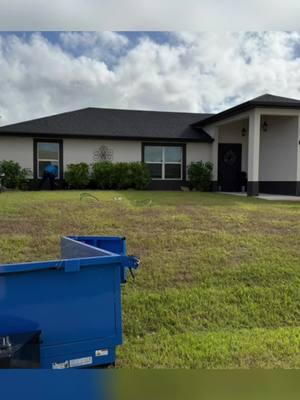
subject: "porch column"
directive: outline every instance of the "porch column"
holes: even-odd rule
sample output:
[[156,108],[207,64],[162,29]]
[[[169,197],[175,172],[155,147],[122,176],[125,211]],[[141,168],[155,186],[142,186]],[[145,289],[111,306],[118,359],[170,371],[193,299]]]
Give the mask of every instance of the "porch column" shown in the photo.
[[249,124],[248,147],[248,183],[247,192],[248,196],[255,196],[259,194],[259,162],[260,140],[260,124],[261,118],[260,114],[257,110],[253,110],[249,116]]
[[212,144],[212,154],[213,172],[213,191],[218,191],[218,155],[219,135],[219,127],[215,126],[214,129],[214,136],[213,134],[214,141]]
[[300,196],[300,115],[298,115],[298,128],[297,145],[297,168],[296,185],[296,195],[299,196]]

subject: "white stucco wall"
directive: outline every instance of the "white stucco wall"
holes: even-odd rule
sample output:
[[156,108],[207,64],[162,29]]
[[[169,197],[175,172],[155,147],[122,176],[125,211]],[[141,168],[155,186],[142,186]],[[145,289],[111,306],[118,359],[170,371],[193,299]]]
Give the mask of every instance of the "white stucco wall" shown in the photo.
[[5,160],[12,160],[17,162],[24,168],[32,170],[33,168],[33,138],[13,137],[4,137],[0,136],[0,161]]
[[206,162],[211,161],[211,149],[212,145],[209,143],[187,143],[186,146],[186,177],[188,180],[188,169],[189,165],[193,162],[197,162],[201,161]]
[[272,116],[261,117],[268,122],[268,128],[266,132],[261,129],[260,140],[259,178],[260,181],[297,181],[297,176],[298,162],[297,158],[298,148],[298,117]]
[[[113,162],[117,162],[122,161],[126,162],[133,161],[141,161],[142,153],[142,146],[141,141],[99,140],[86,140],[64,139],[64,166],[73,163],[83,162],[92,163],[94,153],[100,146],[104,145],[113,151]],[[211,160],[211,144],[203,143],[186,143],[186,160],[188,165],[192,162],[202,161],[206,162]]]
[[202,161],[204,162],[211,161],[211,144],[209,143],[187,143],[186,146],[186,162],[188,166],[191,162],[195,162]]
[[[224,125],[219,127],[219,143],[233,143],[242,144],[242,171],[247,171],[248,167],[248,120],[241,120]],[[247,133],[242,137],[242,130],[244,126],[247,130]]]
[[[76,139],[63,139],[63,149],[64,169],[66,169],[67,165],[73,163],[85,162],[89,164],[94,161],[94,153],[98,150],[100,146],[104,145],[111,149],[113,154],[113,162],[120,162],[141,161],[142,157],[142,141],[110,140]],[[16,161],[24,168],[33,170],[33,138],[11,137],[0,137],[0,160],[12,160]],[[187,167],[193,162],[202,161],[204,162],[211,161],[211,144],[207,143],[186,143],[186,161]]]
[[76,139],[64,139],[64,169],[69,164],[74,163],[85,162],[89,164],[93,162],[94,153],[98,150],[100,146],[104,145],[111,149],[113,154],[112,162],[118,162],[141,161],[141,141],[132,141],[110,140]]

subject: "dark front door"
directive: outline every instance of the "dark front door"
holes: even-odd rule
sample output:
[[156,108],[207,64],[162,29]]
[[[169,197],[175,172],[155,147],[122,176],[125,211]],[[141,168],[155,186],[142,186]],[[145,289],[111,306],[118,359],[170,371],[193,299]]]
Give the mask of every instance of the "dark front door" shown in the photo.
[[242,145],[238,144],[220,143],[219,145],[218,160],[218,184],[221,190],[230,192],[241,191],[241,155]]

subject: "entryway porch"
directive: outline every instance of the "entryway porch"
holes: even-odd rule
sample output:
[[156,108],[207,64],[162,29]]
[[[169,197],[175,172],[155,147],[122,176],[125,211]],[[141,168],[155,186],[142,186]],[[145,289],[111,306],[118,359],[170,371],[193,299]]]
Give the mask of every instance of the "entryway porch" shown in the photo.
[[257,108],[250,111],[222,121],[208,131],[214,138],[212,159],[214,166],[214,190],[225,192],[240,192],[245,191],[250,196],[257,196],[261,193],[289,196],[300,196],[300,162],[299,141],[300,137],[299,130],[299,110],[294,110]]

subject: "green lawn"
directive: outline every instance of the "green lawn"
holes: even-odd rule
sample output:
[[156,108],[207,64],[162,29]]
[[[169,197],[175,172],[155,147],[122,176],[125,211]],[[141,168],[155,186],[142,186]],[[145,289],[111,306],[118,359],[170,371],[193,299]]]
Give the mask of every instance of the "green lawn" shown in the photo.
[[28,261],[59,257],[59,236],[64,235],[123,235],[127,237],[128,253],[139,255],[142,261],[136,280],[129,279],[123,290],[124,345],[118,350],[118,366],[123,367],[159,367],[224,368],[280,367],[289,368],[300,367],[300,203],[280,203],[216,194],[172,192],[90,192],[98,201],[89,196],[81,196],[79,191],[63,192],[14,192],[0,194],[0,262]]

